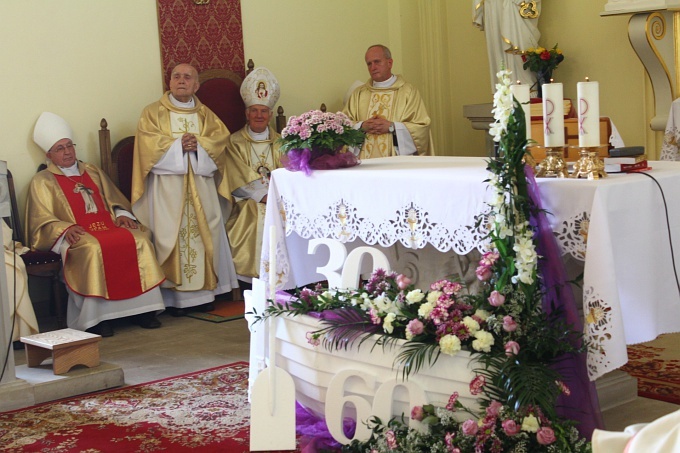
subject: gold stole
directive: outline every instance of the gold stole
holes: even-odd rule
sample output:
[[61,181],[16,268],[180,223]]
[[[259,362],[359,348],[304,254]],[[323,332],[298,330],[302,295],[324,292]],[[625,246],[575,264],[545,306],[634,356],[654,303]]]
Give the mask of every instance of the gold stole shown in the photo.
[[[181,280],[174,289],[180,291],[194,291],[204,289],[210,289],[215,286],[210,284],[205,288],[206,267],[212,270],[212,250],[206,251],[204,244],[212,242],[207,222],[199,206],[202,217],[198,216],[196,205],[201,206],[194,180],[193,168],[189,162],[187,175],[184,184],[184,197],[182,215],[177,244],[171,256],[178,255],[180,266],[180,274]],[[194,113],[187,114],[170,112],[171,126],[173,137],[178,138],[188,132],[198,136],[200,132],[198,115]],[[175,260],[169,259],[166,263],[170,263]],[[201,237],[205,235],[206,243]]]
[[[368,134],[362,148],[361,157],[363,159],[385,157],[393,156],[392,137],[391,133],[378,135]],[[378,91],[372,93],[368,108],[368,113],[367,118],[381,118],[388,119],[392,118],[394,105],[395,91]]]

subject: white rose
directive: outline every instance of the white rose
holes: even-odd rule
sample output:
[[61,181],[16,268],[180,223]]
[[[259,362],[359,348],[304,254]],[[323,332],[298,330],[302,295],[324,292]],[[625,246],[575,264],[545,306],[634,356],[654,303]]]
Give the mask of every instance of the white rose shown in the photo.
[[475,316],[483,320],[484,321],[486,321],[490,315],[490,313],[485,310],[479,309],[478,308],[475,312],[474,316]]

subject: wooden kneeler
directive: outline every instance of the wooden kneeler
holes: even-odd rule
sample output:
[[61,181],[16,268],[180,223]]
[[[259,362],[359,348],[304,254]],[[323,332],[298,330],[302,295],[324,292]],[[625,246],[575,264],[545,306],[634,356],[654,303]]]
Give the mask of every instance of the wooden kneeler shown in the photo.
[[37,334],[20,338],[21,342],[25,344],[25,348],[28,367],[37,367],[47,358],[52,357],[54,375],[66,374],[73,366],[82,365],[92,368],[98,366],[100,362],[99,349],[99,342],[102,336],[68,328],[59,330]]

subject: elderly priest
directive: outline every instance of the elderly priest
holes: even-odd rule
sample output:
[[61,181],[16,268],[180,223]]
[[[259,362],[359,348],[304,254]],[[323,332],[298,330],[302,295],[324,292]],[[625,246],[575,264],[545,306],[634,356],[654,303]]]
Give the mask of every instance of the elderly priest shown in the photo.
[[155,315],[164,308],[159,286],[165,278],[157,262],[149,231],[137,223],[130,213],[130,204],[108,177],[97,166],[77,161],[72,129],[65,120],[53,113],[45,112],[39,118],[34,129],[34,140],[47,154],[48,166],[33,177],[29,186],[26,215],[27,237],[32,248],[44,251],[51,250],[61,254],[63,262],[63,276],[68,292],[67,324],[71,329],[86,330],[106,336],[113,335],[110,319],[132,316],[132,321],[146,328],[160,327]]
[[229,131],[219,118],[194,95],[199,87],[198,73],[192,65],[179,64],[172,71],[168,90],[160,100],[144,108],[138,123],[133,161],[132,202],[135,215],[153,231],[157,257],[167,278],[162,287],[164,302],[171,316],[186,315],[185,309],[196,307],[200,310],[209,311],[216,295],[228,292],[239,286],[224,225],[228,206],[229,193],[218,193],[219,182],[229,174],[222,174],[225,148]]

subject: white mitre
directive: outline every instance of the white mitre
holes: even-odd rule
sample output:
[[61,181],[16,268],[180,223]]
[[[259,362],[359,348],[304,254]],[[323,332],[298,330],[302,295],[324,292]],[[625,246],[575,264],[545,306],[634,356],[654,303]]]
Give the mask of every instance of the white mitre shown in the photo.
[[258,67],[251,72],[244,80],[240,89],[240,93],[247,108],[253,105],[265,105],[271,109],[273,109],[280,96],[280,88],[277,80],[273,73],[266,68],[262,67]]
[[46,152],[58,141],[65,138],[73,140],[73,132],[69,124],[64,119],[57,115],[49,112],[43,112],[38,119],[35,125],[33,138],[34,142]]

